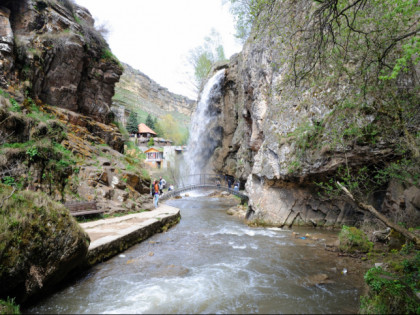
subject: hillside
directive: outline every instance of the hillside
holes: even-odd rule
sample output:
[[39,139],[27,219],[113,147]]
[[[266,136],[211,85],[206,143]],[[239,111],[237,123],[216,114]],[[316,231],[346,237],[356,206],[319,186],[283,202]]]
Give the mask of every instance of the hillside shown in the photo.
[[189,99],[186,97],[172,93],[168,89],[161,86],[139,70],[134,69],[130,66],[123,63],[124,70],[119,82],[116,85],[112,109],[116,114],[119,121],[125,123],[124,112],[126,113],[133,110],[137,112],[140,122],[145,122],[146,118],[148,114],[159,119],[165,115],[170,114],[182,125],[189,124],[190,118],[196,107],[196,101]]

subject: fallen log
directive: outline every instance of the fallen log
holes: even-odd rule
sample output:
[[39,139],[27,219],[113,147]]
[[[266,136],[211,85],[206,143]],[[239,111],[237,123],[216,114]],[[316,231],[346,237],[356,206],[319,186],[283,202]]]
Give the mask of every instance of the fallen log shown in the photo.
[[359,200],[354,197],[347,188],[337,181],[337,185],[341,188],[350,199],[355,202],[356,205],[362,210],[370,212],[372,214],[386,225],[391,228],[400,233],[407,239],[411,241],[415,244],[417,248],[420,248],[420,238],[415,234],[410,232],[406,229],[392,222],[382,214],[376,210],[373,206],[363,203]]

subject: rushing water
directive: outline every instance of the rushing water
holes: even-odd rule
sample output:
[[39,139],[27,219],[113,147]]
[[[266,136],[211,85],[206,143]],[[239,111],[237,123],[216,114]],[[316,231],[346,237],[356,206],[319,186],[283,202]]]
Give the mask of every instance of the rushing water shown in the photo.
[[[356,272],[358,268],[349,261],[338,259],[336,254],[325,251],[321,245],[323,240],[309,242],[295,237],[291,231],[276,229],[247,227],[240,219],[225,214],[228,207],[226,198],[186,198],[168,202],[174,206],[180,208],[182,218],[179,224],[164,233],[157,234],[108,261],[93,267],[85,276],[24,312],[39,313],[353,313],[358,311],[360,275]],[[319,273],[327,274],[332,283],[313,285],[309,279]],[[311,234],[328,239],[329,234],[312,230]],[[341,272],[345,266],[348,271],[346,275]]]

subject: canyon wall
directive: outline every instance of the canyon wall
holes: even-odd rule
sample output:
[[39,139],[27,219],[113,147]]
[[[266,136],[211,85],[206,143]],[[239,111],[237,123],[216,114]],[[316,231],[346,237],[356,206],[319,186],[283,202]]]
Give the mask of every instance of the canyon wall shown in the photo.
[[123,63],[124,71],[119,81],[116,85],[116,92],[114,97],[112,110],[118,115],[121,122],[124,122],[123,114],[123,110],[133,110],[140,109],[155,117],[162,117],[168,113],[179,119],[188,122],[196,107],[196,101],[189,99],[186,97],[170,92],[168,89],[161,86],[156,82],[140,71],[135,69],[128,65]]
[[[304,225],[317,226],[339,226],[345,224],[357,224],[369,218],[345,198],[322,195],[328,185],[335,186],[334,181],[346,179],[345,170],[359,178],[358,183],[366,183],[389,165],[397,165],[406,158],[407,151],[418,152],[419,144],[418,138],[420,115],[417,95],[419,67],[408,68],[394,80],[378,84],[377,76],[358,77],[355,72],[350,76],[351,69],[356,69],[367,60],[353,51],[352,56],[342,62],[345,66],[324,65],[320,62],[308,64],[317,48],[300,29],[315,22],[309,18],[319,9],[314,1],[280,1],[269,1],[265,11],[261,12],[241,53],[231,58],[230,62],[214,69],[226,68],[223,99],[216,105],[222,109],[218,119],[222,137],[222,145],[217,148],[212,158],[214,169],[218,172],[232,175],[239,179],[250,199],[247,216],[249,220],[280,226]],[[410,181],[402,183],[390,178],[365,198],[384,213],[399,215],[401,221],[407,220],[420,221],[419,185]],[[402,106],[400,118],[392,116],[396,102]],[[407,168],[418,169],[418,160],[413,159]],[[407,144],[405,151],[397,149],[401,143]],[[385,94],[393,90],[393,102]],[[362,88],[367,84],[373,87],[369,92]]]

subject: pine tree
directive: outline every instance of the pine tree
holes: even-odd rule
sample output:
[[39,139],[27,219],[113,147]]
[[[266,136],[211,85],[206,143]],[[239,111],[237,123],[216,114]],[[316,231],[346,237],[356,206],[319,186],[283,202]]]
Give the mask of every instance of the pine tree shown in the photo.
[[153,130],[155,129],[155,124],[152,118],[151,117],[149,113],[148,115],[145,122],[146,125]]
[[138,124],[139,126],[137,115],[138,114],[133,111],[132,111],[129,116],[126,126],[127,131],[131,134],[132,133],[137,133],[138,131]]

